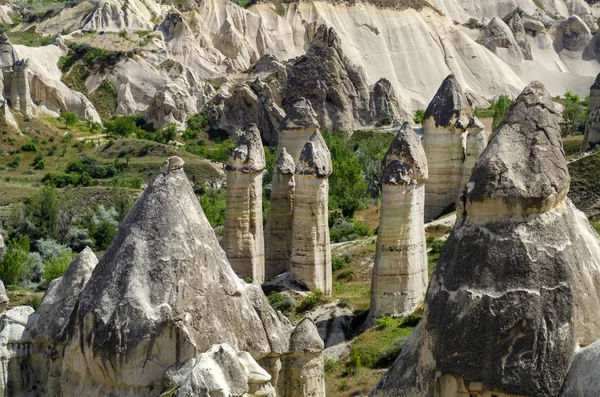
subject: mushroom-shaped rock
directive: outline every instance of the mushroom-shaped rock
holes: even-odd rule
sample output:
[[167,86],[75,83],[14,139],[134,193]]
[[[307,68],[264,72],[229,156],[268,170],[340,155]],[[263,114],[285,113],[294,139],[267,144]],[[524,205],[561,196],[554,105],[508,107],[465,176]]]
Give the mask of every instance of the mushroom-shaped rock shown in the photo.
[[323,375],[323,357],[322,352],[324,348],[324,344],[320,337],[316,326],[309,318],[305,317],[300,322],[292,333],[290,340],[290,353],[285,356],[285,360],[288,364],[284,380],[285,387],[283,395],[293,397],[316,396],[321,397],[325,397],[325,384]]
[[409,125],[405,124],[392,142],[382,163],[382,201],[371,287],[371,311],[375,317],[384,315],[401,316],[412,313],[424,296],[428,281],[428,265],[424,223],[425,183],[428,177],[426,157],[419,138]]
[[302,150],[306,142],[315,132],[319,131],[320,126],[316,118],[316,115],[311,105],[310,101],[304,98],[300,99],[292,103],[288,110],[286,117],[283,120],[280,127],[279,142],[279,155],[284,147],[291,156],[294,162],[298,161]]
[[384,376],[370,396],[397,396],[400,391],[412,396],[431,396],[433,390],[463,390],[466,394],[536,396],[557,396],[579,345],[586,345],[600,337],[600,317],[597,310],[600,300],[600,240],[583,214],[565,197],[569,179],[560,141],[560,113],[555,111],[551,96],[540,83],[532,82],[518,97],[477,163],[462,196],[457,221],[441,254],[427,291],[423,318],[394,365]]
[[425,220],[428,221],[437,217],[454,206],[475,162],[487,144],[487,136],[478,120],[472,116],[472,112],[462,88],[454,76],[450,75],[444,81],[427,108],[423,122],[424,132],[423,143],[427,159],[429,176],[425,206]]
[[33,340],[37,343],[42,343],[53,345],[62,340],[72,314],[80,294],[90,277],[98,261],[97,257],[89,247],[86,247],[69,266],[62,277],[56,279],[51,282],[45,295],[38,309],[35,314],[33,323],[29,327],[29,331]]
[[265,165],[265,157],[260,134],[257,126],[252,124],[239,137],[235,148],[226,167],[227,173],[226,206],[223,240],[223,246],[230,264],[238,276],[242,278],[252,278],[260,283],[264,282],[265,272],[262,203],[262,175]]
[[265,232],[265,278],[269,279],[290,269],[290,262],[292,246],[292,240],[293,218],[295,183],[295,164],[293,159],[284,146],[276,162],[275,173],[272,184],[270,207],[270,211]]
[[558,51],[565,49],[569,51],[583,51],[592,39],[592,35],[589,28],[579,16],[575,15],[561,22],[558,28],[557,34],[555,42],[555,46]]
[[328,222],[328,177],[332,171],[331,156],[326,144],[320,133],[316,131],[305,145],[296,167],[292,242],[291,267],[291,273],[295,281],[311,290],[319,289],[327,295],[331,293],[332,282],[331,275],[331,252]]
[[[268,302],[258,286],[247,285],[235,275],[206,218],[183,169],[159,173],[142,194],[121,225],[114,239],[79,296],[78,304],[70,320],[62,367],[60,395],[80,395],[78,391],[90,388],[101,391],[99,395],[150,395],[164,391],[165,369],[184,363],[211,349],[213,345],[226,343],[238,351],[247,351],[262,364],[276,362],[287,349],[291,325],[269,307]],[[279,371],[275,363],[266,368],[274,377]]]

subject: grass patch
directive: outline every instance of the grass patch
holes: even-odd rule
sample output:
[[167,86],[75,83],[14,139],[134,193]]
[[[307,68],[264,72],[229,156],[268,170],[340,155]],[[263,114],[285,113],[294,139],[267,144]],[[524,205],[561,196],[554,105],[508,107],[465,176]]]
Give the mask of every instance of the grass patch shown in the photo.
[[577,136],[570,136],[562,139],[564,152],[566,157],[570,157],[572,156],[579,155],[581,151],[581,147],[583,142],[584,137],[581,135]]

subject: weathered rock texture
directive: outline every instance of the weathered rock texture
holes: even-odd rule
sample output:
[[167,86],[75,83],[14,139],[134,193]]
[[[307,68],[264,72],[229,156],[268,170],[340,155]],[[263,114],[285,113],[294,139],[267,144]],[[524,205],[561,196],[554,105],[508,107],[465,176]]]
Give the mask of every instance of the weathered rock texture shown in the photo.
[[514,37],[520,48],[525,60],[533,60],[532,52],[531,47],[526,34],[524,23],[519,13],[517,11],[514,16],[508,21],[508,25],[512,32]]
[[456,397],[476,391],[483,395],[514,396],[557,396],[567,373],[577,345],[590,343],[600,337],[600,319],[598,315],[600,271],[600,241],[583,214],[574,207],[566,196],[569,186],[569,177],[560,138],[560,113],[556,111],[550,95],[540,83],[533,82],[518,97],[477,163],[462,196],[456,226],[446,242],[427,292],[424,317],[393,366],[372,391],[371,396]]
[[29,67],[27,59],[18,59],[16,55],[13,47],[5,33],[0,34],[0,62],[3,91],[2,96],[9,100],[9,104],[13,109],[17,110],[27,117],[32,116],[32,105],[29,84],[28,69]]
[[0,279],[0,313],[4,312],[8,306],[8,305],[10,301],[5,288],[4,284]]
[[579,16],[574,15],[562,22],[561,22],[558,28],[557,36],[554,44],[558,52],[564,49],[570,51],[583,51],[592,39],[592,35],[589,28]]
[[323,138],[319,132],[315,132],[305,145],[296,166],[292,243],[291,264],[291,273],[295,281],[311,290],[319,289],[327,295],[331,293],[332,281],[331,252],[328,219],[328,193],[329,189],[328,178],[332,172],[331,155]]
[[560,397],[593,397],[597,396],[600,389],[600,340],[579,351],[575,356],[561,390]]
[[[511,29],[503,20],[497,17],[494,17],[480,34],[479,41],[488,49],[499,56],[503,59],[512,64],[519,64],[525,59],[524,55],[519,44],[515,38]],[[501,53],[502,50],[506,53]]]
[[426,157],[419,138],[409,125],[405,124],[392,143],[382,163],[382,199],[375,260],[373,271],[371,291],[371,312],[376,316],[388,315],[401,316],[410,314],[424,297],[428,281],[428,263],[424,224],[425,185],[428,175]]
[[197,109],[195,101],[185,89],[175,84],[167,84],[157,91],[155,95],[152,99],[145,114],[145,118],[147,122],[152,124],[157,128],[170,123],[174,123],[183,126],[186,120],[187,115],[195,113]]
[[444,81],[426,110],[423,122],[424,135],[423,142],[428,164],[429,176],[425,206],[425,221],[436,218],[455,205],[465,180],[469,177],[473,165],[487,143],[487,134],[483,131],[481,123],[474,117],[464,92],[454,76],[450,75]]
[[310,101],[304,98],[301,98],[292,104],[289,108],[285,118],[283,119],[280,127],[278,151],[278,156],[280,155],[284,147],[290,155],[295,163],[299,161],[300,155],[306,143],[311,137],[315,133],[319,131],[320,127],[319,123],[316,118],[317,116],[313,109]]
[[594,147],[596,144],[600,143],[600,73],[594,83],[590,88],[590,92],[588,104],[588,117],[586,122],[584,138],[582,145],[582,151],[586,151]]
[[295,164],[291,156],[284,147],[276,162],[275,173],[273,178],[270,202],[270,210],[265,233],[265,279],[269,279],[290,269],[290,262],[292,247],[292,235],[290,232],[293,228],[293,218],[295,183],[294,175],[295,171]]
[[260,133],[257,126],[253,124],[246,129],[239,137],[235,148],[226,167],[227,173],[226,206],[223,241],[223,248],[233,269],[240,278],[252,278],[260,283],[264,282],[265,275],[263,221],[262,206],[262,184],[265,159]]

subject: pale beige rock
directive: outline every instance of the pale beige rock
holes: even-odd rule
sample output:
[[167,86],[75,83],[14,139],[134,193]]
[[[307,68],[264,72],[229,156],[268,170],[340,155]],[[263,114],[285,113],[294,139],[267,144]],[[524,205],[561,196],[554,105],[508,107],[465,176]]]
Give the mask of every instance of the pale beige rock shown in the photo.
[[238,139],[237,144],[226,167],[227,173],[226,206],[223,241],[223,248],[233,269],[240,278],[250,278],[263,284],[265,278],[264,245],[262,203],[262,174],[265,167],[264,150],[262,146],[260,132],[253,123]]
[[290,155],[297,165],[304,146],[314,133],[318,132],[320,127],[310,101],[304,98],[301,98],[290,106],[286,115],[280,127],[278,150],[278,155],[280,155],[284,147]]
[[428,175],[426,157],[419,138],[409,125],[405,124],[392,143],[382,163],[382,201],[371,289],[371,313],[377,317],[384,315],[395,316],[404,316],[412,313],[424,296],[428,282],[428,263],[424,224],[425,185]]
[[425,222],[434,219],[454,206],[460,194],[463,184],[469,177],[472,167],[487,143],[487,136],[481,127],[481,123],[473,117],[472,112],[466,97],[460,85],[454,76],[450,75],[445,79],[426,111],[423,123],[424,134],[423,143],[427,159],[429,174],[425,207]]
[[592,148],[597,144],[600,143],[600,73],[596,79],[595,83],[590,88],[588,107],[588,117],[586,122],[584,139],[583,141],[581,150],[586,151]]
[[319,289],[327,295],[331,295],[332,281],[331,253],[328,218],[328,194],[329,188],[328,177],[332,172],[331,157],[325,141],[319,132],[315,132],[305,145],[296,166],[292,244],[291,263],[290,267],[293,279],[298,283],[311,290]]
[[20,111],[26,118],[32,116],[32,106],[29,85],[29,62],[26,58],[15,62],[12,67],[10,91],[10,103],[13,108]]
[[295,185],[294,172],[295,174],[295,164],[291,156],[284,146],[277,160],[272,185],[269,216],[265,232],[265,279],[269,279],[290,269],[290,262],[292,247],[292,242],[293,216]]
[[325,397],[325,387],[323,355],[322,353],[324,345],[313,322],[308,317],[304,317],[300,322],[292,333],[290,340],[290,352],[284,358],[285,365],[286,369],[283,376],[284,387],[281,395],[288,397]]
[[148,108],[145,113],[145,120],[154,125],[155,128],[159,128],[167,124],[172,123],[183,126],[188,115],[196,113],[196,102],[185,89],[173,83],[164,86],[158,90],[150,102]]
[[0,313],[4,312],[8,306],[9,301],[10,301],[5,288],[4,284],[0,279]]

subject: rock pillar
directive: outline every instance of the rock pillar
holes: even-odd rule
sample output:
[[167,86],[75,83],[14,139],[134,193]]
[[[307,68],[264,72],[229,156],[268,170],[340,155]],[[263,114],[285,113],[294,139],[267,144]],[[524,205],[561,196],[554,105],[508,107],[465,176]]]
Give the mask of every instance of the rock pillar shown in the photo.
[[597,75],[595,83],[590,88],[590,93],[588,107],[588,117],[586,122],[584,139],[581,150],[586,151],[592,148],[597,144],[600,143],[600,74]]
[[223,240],[223,248],[233,269],[240,278],[251,278],[260,283],[264,282],[264,247],[262,201],[262,174],[265,167],[265,158],[260,133],[256,125],[252,124],[240,136],[227,166],[226,210]]
[[289,270],[292,244],[292,235],[290,232],[293,227],[293,205],[295,186],[295,181],[294,177],[295,169],[295,164],[291,155],[283,148],[277,160],[275,170],[272,186],[270,212],[265,233],[265,277],[267,280],[277,275]]
[[310,101],[304,98],[301,98],[295,102],[290,107],[286,116],[283,120],[280,127],[278,150],[278,157],[283,149],[284,147],[297,165],[298,160],[305,144],[315,132],[318,132],[320,127]]
[[[424,136],[423,142],[428,164],[429,176],[425,206],[425,222],[438,217],[446,211],[454,208],[462,187],[462,183],[469,177],[473,165],[487,142],[479,132],[472,137],[469,126],[481,125],[473,120],[472,112],[465,95],[455,77],[451,74],[444,81],[426,110],[423,122]],[[475,139],[474,144],[470,139]]]
[[15,109],[19,110],[24,116],[29,117],[31,116],[31,101],[28,76],[28,59],[24,59],[15,62],[13,65],[10,96],[11,106]]
[[408,124],[405,124],[392,143],[382,163],[382,200],[375,261],[373,271],[371,293],[371,311],[376,317],[384,315],[403,316],[412,313],[425,294],[428,280],[428,265],[424,226],[425,182],[428,176],[426,157],[419,138]]
[[328,177],[332,172],[331,156],[326,144],[320,133],[316,131],[305,144],[297,164],[295,177],[296,185],[294,200],[294,207],[291,262],[291,273],[296,282],[311,290],[319,289],[327,295],[331,294],[332,278],[330,240],[328,222]]

